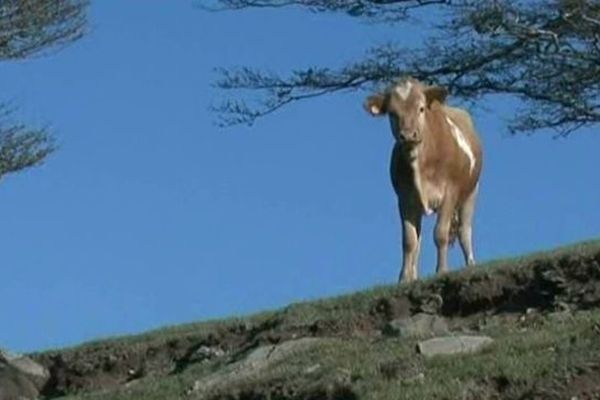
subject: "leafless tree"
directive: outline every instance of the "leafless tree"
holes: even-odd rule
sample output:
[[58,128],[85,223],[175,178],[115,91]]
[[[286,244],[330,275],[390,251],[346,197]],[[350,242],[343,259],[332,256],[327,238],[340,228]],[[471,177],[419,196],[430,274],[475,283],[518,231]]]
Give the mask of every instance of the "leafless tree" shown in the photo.
[[411,21],[414,13],[425,8],[434,8],[440,19],[426,30],[432,33],[417,51],[392,44],[376,45],[366,51],[363,57],[340,66],[311,66],[280,75],[248,67],[236,69],[220,69],[216,86],[222,89],[238,91],[240,95],[226,100],[215,108],[220,114],[222,124],[250,123],[293,102],[335,92],[375,87],[405,75],[447,86],[453,95],[471,101],[485,96],[502,94],[517,96],[522,102],[521,112],[512,119],[510,126],[511,132],[532,132],[549,127],[564,135],[580,128],[600,123],[600,3],[596,0],[530,0],[526,1],[420,0],[211,0],[205,8],[213,10],[238,10],[252,8],[302,7],[311,12],[330,12],[345,13],[350,17],[375,23],[402,24]]
[[[84,33],[86,28],[88,0],[0,0],[0,61],[7,62],[35,57],[63,47],[79,39]],[[12,118],[12,107],[0,104],[0,178],[6,174],[16,172],[40,164],[55,148],[54,141],[50,132],[44,128],[32,128],[22,123],[14,122]]]

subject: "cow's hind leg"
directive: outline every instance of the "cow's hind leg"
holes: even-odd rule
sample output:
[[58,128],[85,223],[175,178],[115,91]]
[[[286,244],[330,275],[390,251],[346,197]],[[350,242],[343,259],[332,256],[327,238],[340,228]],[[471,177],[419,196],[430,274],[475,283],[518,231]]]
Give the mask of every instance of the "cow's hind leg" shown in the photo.
[[417,268],[420,247],[421,227],[421,222],[422,216],[419,208],[406,205],[400,208],[400,212],[402,220],[402,234],[403,262],[399,282],[409,282],[417,279],[418,275]]
[[466,266],[473,266],[475,263],[472,241],[472,222],[478,190],[478,186],[476,186],[472,193],[469,196],[459,210],[460,225],[459,230],[459,238]]
[[450,230],[453,217],[454,219],[455,207],[454,202],[446,201],[442,206],[439,211],[434,233],[434,240],[437,247],[437,265],[436,272],[439,274],[449,271],[447,257],[450,238]]

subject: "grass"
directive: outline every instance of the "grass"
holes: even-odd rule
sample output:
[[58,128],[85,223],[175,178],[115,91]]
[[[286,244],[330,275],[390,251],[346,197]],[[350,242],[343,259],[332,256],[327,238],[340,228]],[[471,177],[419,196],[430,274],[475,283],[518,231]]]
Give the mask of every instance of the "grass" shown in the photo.
[[[418,300],[442,289],[462,291],[465,297],[472,300],[477,290],[505,292],[506,277],[517,277],[509,284],[524,283],[533,277],[533,268],[540,264],[564,264],[585,257],[592,258],[589,268],[599,268],[594,263],[600,251],[600,241],[590,241],[546,252],[485,263],[472,270],[455,271],[440,278],[432,277],[410,285],[381,286],[356,293],[322,300],[293,304],[281,310],[262,313],[245,318],[235,318],[169,327],[138,335],[97,341],[46,354],[84,354],[110,352],[117,348],[132,352],[167,347],[174,341],[185,342],[191,346],[211,336],[221,338],[242,338],[260,343],[261,334],[282,335],[297,332],[303,336],[319,323],[325,323],[326,329],[315,335],[334,337],[290,355],[283,361],[271,363],[259,373],[229,378],[208,393],[191,390],[196,382],[228,369],[228,357],[197,363],[191,363],[177,373],[150,374],[131,384],[92,393],[77,393],[62,398],[71,400],[198,399],[354,399],[458,399],[533,398],[541,390],[556,390],[559,398],[567,393],[569,379],[600,359],[600,308],[588,307],[584,310],[560,314],[541,309],[530,314],[481,313],[469,318],[449,314],[454,331],[479,329],[496,340],[491,347],[478,354],[427,359],[415,353],[416,339],[403,339],[381,336],[377,330],[361,331],[367,320],[376,325],[382,317],[374,314],[374,306],[381,300],[389,301],[405,297]],[[547,393],[536,398],[553,398]],[[592,379],[600,380],[600,373]]]
[[[118,344],[133,345],[150,341],[158,341],[165,342],[190,335],[196,336],[203,335],[232,326],[241,324],[250,325],[257,325],[277,315],[284,315],[285,323],[291,326],[302,326],[309,325],[319,320],[331,318],[350,318],[354,315],[367,312],[374,299],[388,297],[410,290],[414,290],[415,286],[424,286],[440,279],[434,275],[410,285],[381,285],[357,293],[347,294],[321,300],[302,302],[292,304],[281,310],[272,310],[245,317],[236,317],[171,326],[150,331],[145,333],[112,338],[103,338],[88,342],[71,348],[72,349]],[[514,270],[529,265],[534,261],[557,258],[569,255],[584,255],[600,251],[600,240],[591,240],[561,247],[548,251],[542,251],[522,256],[490,261],[479,265],[472,270],[464,269],[451,272],[446,275],[446,279],[460,279],[466,276],[479,275],[489,276],[499,271]]]
[[[600,337],[596,331],[600,323],[600,310],[578,313],[557,323],[544,318],[544,322],[526,330],[515,325],[506,325],[499,329],[495,328],[487,332],[495,338],[495,343],[487,350],[476,355],[449,356],[426,359],[414,352],[416,341],[396,339],[375,340],[363,338],[352,338],[329,340],[285,360],[271,365],[259,375],[218,388],[213,394],[238,393],[254,388],[267,394],[282,381],[299,393],[304,388],[314,386],[315,382],[338,382],[349,386],[359,399],[453,399],[470,398],[477,399],[492,398],[502,391],[512,391],[515,398],[533,389],[537,383],[560,379],[579,366],[598,360],[600,355]],[[153,399],[189,399],[200,398],[185,393],[201,377],[212,372],[219,365],[198,365],[177,376],[146,380],[132,387],[111,392],[68,397],[63,399],[116,400]],[[423,380],[417,379],[422,372]]]

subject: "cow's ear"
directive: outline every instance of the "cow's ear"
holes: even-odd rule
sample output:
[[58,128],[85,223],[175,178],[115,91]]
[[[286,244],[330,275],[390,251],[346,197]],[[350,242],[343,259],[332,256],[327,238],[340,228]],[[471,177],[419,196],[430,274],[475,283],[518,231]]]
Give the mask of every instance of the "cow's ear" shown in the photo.
[[379,93],[374,95],[369,96],[364,103],[364,107],[367,112],[373,116],[381,116],[387,113],[387,106],[386,95]]
[[431,106],[434,101],[436,101],[443,105],[448,95],[448,92],[446,88],[438,86],[430,86],[425,89],[425,95],[428,106]]

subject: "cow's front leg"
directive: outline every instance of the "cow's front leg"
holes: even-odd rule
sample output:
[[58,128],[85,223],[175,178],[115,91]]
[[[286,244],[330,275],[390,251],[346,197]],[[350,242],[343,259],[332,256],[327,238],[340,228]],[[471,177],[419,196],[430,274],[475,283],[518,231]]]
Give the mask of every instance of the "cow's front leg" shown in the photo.
[[408,204],[400,207],[400,212],[402,220],[402,236],[403,258],[402,268],[400,273],[399,282],[409,282],[417,279],[418,275],[418,258],[420,249],[421,227],[421,209]]
[[437,265],[436,272],[439,274],[449,271],[447,258],[451,223],[455,212],[455,206],[449,202],[446,202],[441,208],[439,212],[437,221],[434,232],[434,240],[437,247]]

